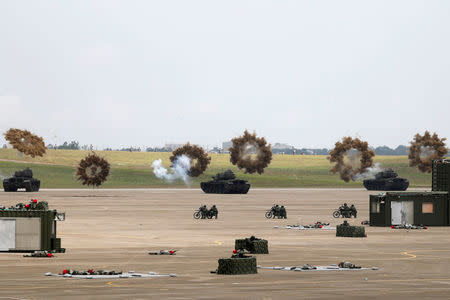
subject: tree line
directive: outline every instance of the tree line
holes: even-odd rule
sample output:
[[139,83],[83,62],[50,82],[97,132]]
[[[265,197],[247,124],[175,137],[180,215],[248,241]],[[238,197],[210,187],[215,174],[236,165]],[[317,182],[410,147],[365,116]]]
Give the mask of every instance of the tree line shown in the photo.
[[[275,154],[301,155],[328,155],[331,149],[323,148],[319,149],[307,148],[288,148],[284,149],[272,149],[272,152]],[[393,149],[387,146],[380,146],[375,148],[371,148],[375,153],[377,155],[408,155],[408,147],[404,145],[400,145]]]
[[[272,149],[273,154],[300,155],[328,155],[331,149],[323,148],[294,148],[278,149]],[[380,146],[373,149],[376,155],[408,155],[408,147],[404,145],[400,145],[395,148],[391,148],[387,146]],[[92,145],[82,145],[77,141],[73,141],[67,142],[67,141],[60,145],[52,144],[47,145],[47,149],[70,150],[87,150],[92,149]],[[139,152],[143,151],[148,152],[172,152],[174,149],[168,149],[165,147],[149,147],[145,149],[141,149],[140,147],[123,147],[114,149],[109,147],[102,150],[109,151],[116,151]],[[218,153],[222,153],[221,149],[215,146],[210,152]],[[4,144],[4,149],[6,146]]]

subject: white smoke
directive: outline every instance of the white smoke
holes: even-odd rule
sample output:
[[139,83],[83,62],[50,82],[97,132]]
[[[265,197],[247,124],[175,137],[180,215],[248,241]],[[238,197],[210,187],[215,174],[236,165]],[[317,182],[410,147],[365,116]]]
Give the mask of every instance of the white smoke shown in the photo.
[[380,163],[375,163],[374,166],[367,168],[367,169],[364,173],[356,174],[352,175],[352,178],[354,181],[366,179],[371,179],[375,178],[375,175],[380,172],[384,170],[383,169]]
[[255,144],[251,143],[245,143],[242,149],[241,153],[240,158],[244,160],[251,160],[256,158],[256,157],[259,153],[259,149]]
[[361,152],[353,148],[347,151],[346,151],[344,159],[345,159],[345,164],[350,166],[354,169],[360,168],[359,167],[361,163]]
[[162,164],[162,159],[155,160],[152,164],[153,171],[156,177],[162,179],[166,180],[168,182],[172,182],[176,180],[180,179],[184,181],[186,185],[190,186],[190,179],[188,174],[191,167],[191,159],[187,156],[183,154],[183,155],[177,157],[173,164],[172,164],[170,172]]
[[421,159],[423,160],[428,159],[434,154],[435,154],[435,149],[429,146],[423,146],[421,147],[420,148],[420,154],[419,154]]

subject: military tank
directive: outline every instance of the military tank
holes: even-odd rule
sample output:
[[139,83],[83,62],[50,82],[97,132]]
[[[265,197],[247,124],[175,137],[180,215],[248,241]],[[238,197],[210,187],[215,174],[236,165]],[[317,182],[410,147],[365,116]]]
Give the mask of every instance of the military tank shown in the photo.
[[205,193],[228,194],[246,194],[250,188],[250,184],[247,180],[236,179],[235,175],[230,169],[222,173],[219,173],[212,177],[214,179],[207,182],[201,182],[201,188]]
[[399,178],[397,173],[390,168],[376,174],[374,179],[367,179],[362,182],[367,190],[394,191],[404,191],[408,188],[409,184],[408,180],[404,178]]
[[40,185],[40,180],[33,178],[33,173],[31,169],[27,168],[21,171],[16,171],[12,177],[3,180],[3,187],[5,192],[15,192],[19,189],[24,188],[28,192],[34,192],[39,191]]

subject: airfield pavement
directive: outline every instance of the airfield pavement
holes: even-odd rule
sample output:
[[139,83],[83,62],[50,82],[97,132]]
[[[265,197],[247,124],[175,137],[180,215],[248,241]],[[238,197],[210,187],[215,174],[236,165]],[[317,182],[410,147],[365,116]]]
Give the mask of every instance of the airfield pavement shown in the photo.
[[[349,221],[355,225],[368,218],[368,191],[362,190],[322,189],[251,189],[248,195],[219,195],[205,194],[199,189],[185,190],[91,190],[80,190],[43,190],[37,193],[0,193],[0,204],[8,206],[34,198],[49,202],[49,207],[66,213],[66,220],[58,223],[58,234],[67,252],[52,259],[40,258],[25,258],[19,253],[0,253],[0,299],[230,299],[369,299],[373,298],[394,299],[448,299],[450,291],[450,227],[433,227],[426,230],[395,230],[388,228],[366,227],[367,238],[336,238],[334,230],[313,230],[309,231],[274,229],[274,225],[310,224],[318,220],[338,225],[343,219],[334,219],[330,214],[342,203],[354,203],[358,210],[358,218]],[[235,239],[253,235],[269,240],[269,255],[257,255],[258,264],[264,266],[296,266],[305,264],[328,265],[345,260],[366,267],[378,266],[380,270],[354,271],[299,272],[268,270],[258,270],[258,274],[234,276],[209,274],[218,267],[218,258],[231,256]],[[85,270],[90,268],[141,272],[176,273],[178,278],[90,279],[57,278],[44,276],[46,272],[58,273],[65,268]],[[216,220],[193,220],[193,212],[202,204],[217,204],[220,217]],[[276,203],[287,207],[288,220],[265,219],[264,212]],[[176,256],[149,256],[148,250],[179,249]]]

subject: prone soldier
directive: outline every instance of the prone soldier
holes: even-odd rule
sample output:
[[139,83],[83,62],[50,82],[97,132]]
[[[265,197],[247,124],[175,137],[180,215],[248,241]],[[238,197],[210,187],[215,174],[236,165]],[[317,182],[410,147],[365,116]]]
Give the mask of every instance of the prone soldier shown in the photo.
[[236,250],[237,249],[233,250],[233,256],[232,254],[231,258],[247,258],[252,256],[245,255],[248,253],[243,249],[238,249]]
[[345,262],[340,262],[338,266],[341,268],[356,269],[360,269],[361,267],[362,266],[358,266],[349,262],[347,262],[343,261]]

